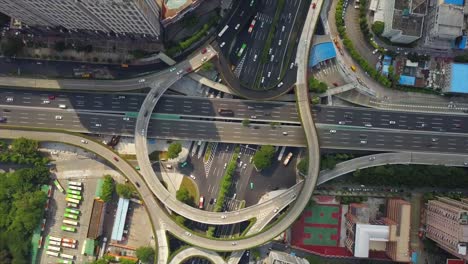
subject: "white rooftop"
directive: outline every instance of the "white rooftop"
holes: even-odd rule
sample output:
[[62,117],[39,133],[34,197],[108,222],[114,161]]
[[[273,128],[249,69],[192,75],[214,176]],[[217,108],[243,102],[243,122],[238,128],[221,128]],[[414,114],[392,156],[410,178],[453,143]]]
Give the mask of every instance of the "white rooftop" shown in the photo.
[[384,225],[358,224],[360,223],[356,224],[355,239],[354,257],[368,258],[369,254],[369,245],[370,241],[380,241],[387,242],[389,235],[389,227]]

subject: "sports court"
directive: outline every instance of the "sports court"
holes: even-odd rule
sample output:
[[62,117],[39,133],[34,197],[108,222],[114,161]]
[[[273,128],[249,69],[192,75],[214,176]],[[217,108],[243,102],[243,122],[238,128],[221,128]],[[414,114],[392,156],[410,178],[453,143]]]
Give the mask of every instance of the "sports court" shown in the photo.
[[323,204],[314,204],[314,205],[306,207],[302,215],[299,219],[293,226],[292,231],[292,244],[305,249],[310,249],[317,246],[334,247],[339,245],[341,217],[341,205]]

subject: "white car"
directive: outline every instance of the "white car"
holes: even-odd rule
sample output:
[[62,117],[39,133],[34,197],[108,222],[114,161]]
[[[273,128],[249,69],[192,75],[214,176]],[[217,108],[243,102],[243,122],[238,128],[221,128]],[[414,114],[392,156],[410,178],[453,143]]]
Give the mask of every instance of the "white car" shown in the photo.
[[174,72],[176,69],[176,67],[174,67],[170,69],[170,72]]
[[58,120],[62,120],[64,118],[62,116],[58,115],[54,117],[56,118],[54,119]]
[[343,125],[347,123],[344,121],[339,121],[338,124]]
[[395,124],[396,122],[391,120],[390,122],[389,120],[389,124]]
[[100,127],[103,126],[99,123],[96,123],[95,125],[96,127]]
[[278,208],[275,208],[274,211],[274,213],[278,212]]
[[238,24],[235,26],[235,30],[238,30],[240,26],[240,24]]
[[50,101],[49,100],[45,100],[44,99],[43,104],[50,104]]
[[196,178],[194,175],[190,175],[190,179],[191,177],[194,181]]
[[247,164],[245,162],[242,168],[245,169],[246,169]]
[[257,59],[257,54],[255,54],[253,59],[254,63]]
[[145,129],[142,129],[141,131],[141,135],[144,136],[145,132]]
[[129,121],[130,120],[129,117],[124,117],[123,120],[125,121]]
[[147,80],[144,79],[141,79],[137,82],[142,83],[143,83]]
[[227,163],[224,164],[224,169],[228,168],[227,167]]
[[81,142],[81,143],[86,144],[89,142],[87,141],[82,139]]
[[222,219],[226,219],[226,215],[222,215],[221,217]]
[[270,77],[271,76],[271,72],[268,72],[267,77]]
[[13,102],[13,97],[7,97],[6,101],[9,102]]
[[282,86],[283,84],[283,82],[280,82],[277,86],[278,88]]
[[240,167],[242,167],[243,163],[244,162],[240,161]]
[[365,127],[372,127],[372,124],[368,123],[367,124],[366,122]]
[[207,58],[206,56],[202,58],[202,62],[204,62],[208,59]]
[[278,45],[281,46],[282,40],[279,40]]
[[261,81],[262,85],[264,83],[265,77],[262,77]]
[[222,42],[220,45],[221,48],[225,46],[225,42]]
[[191,233],[187,232],[185,232],[185,235],[189,236],[193,235]]
[[332,133],[336,133],[336,130],[331,130],[328,132]]
[[368,142],[365,140],[361,140],[360,143],[362,144],[366,144]]
[[291,70],[294,66],[294,63],[291,63],[290,68]]
[[288,136],[288,132],[285,131],[281,133],[286,136],[287,134]]

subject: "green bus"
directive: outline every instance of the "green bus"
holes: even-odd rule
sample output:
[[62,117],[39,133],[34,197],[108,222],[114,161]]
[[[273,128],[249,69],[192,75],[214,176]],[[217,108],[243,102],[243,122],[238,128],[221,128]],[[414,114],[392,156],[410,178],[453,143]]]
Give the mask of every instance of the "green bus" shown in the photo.
[[80,213],[80,211],[76,209],[66,208],[65,207],[65,212],[67,213],[76,214],[74,215],[79,215]]
[[64,213],[64,217],[76,220],[78,219],[78,216],[74,214]]
[[250,182],[250,188],[251,190],[254,189],[254,185],[253,182]]
[[76,190],[67,189],[67,193],[70,194],[77,195],[81,195],[81,192]]
[[183,168],[189,163],[185,162],[187,161],[183,162],[180,166]]
[[65,226],[61,226],[61,230],[63,231],[72,232],[76,232],[76,228],[74,227]]
[[244,43],[241,47],[237,55],[239,57],[241,57],[243,53],[246,48],[246,44]]
[[79,195],[67,194],[67,196],[65,197],[69,198],[76,199],[81,201],[82,200],[82,196]]

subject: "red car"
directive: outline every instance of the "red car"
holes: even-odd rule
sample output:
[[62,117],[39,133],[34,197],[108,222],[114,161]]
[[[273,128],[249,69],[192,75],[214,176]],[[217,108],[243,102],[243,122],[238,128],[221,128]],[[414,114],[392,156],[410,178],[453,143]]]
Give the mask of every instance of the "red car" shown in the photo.
[[112,158],[116,161],[118,161],[120,160],[116,157]]
[[313,9],[317,8],[316,7],[316,3],[313,3],[312,6]]
[[54,95],[49,95],[48,98],[49,100],[53,100],[57,97]]
[[205,49],[204,47],[201,52],[203,54],[205,54],[207,51],[206,47]]
[[339,83],[334,82],[333,81],[333,85],[336,87],[340,86],[337,84]]
[[192,67],[188,67],[186,70],[187,74],[188,73],[192,71]]

